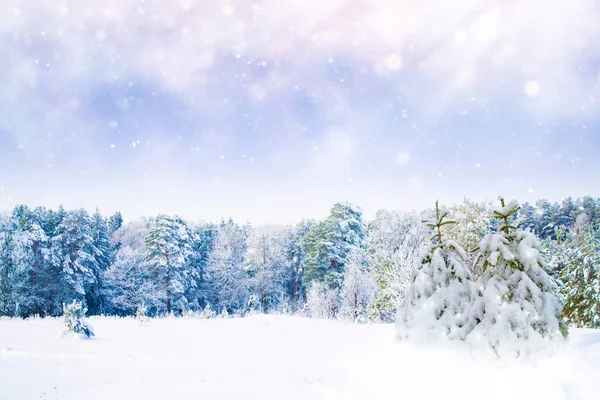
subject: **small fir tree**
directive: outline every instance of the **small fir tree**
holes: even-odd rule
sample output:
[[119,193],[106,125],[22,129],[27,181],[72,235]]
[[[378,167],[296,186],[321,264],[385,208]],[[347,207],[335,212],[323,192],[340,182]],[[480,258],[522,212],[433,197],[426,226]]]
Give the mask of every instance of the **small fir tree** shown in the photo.
[[93,327],[83,319],[87,311],[87,309],[83,307],[82,303],[74,299],[73,302],[67,305],[63,304],[63,320],[68,332],[76,333],[86,337],[94,337]]
[[540,253],[540,243],[531,232],[519,230],[509,223],[510,219],[519,209],[519,203],[515,199],[506,204],[500,197],[501,207],[493,209],[493,215],[501,224],[498,232],[487,234],[481,241],[476,263],[481,263],[483,290],[472,309],[472,316],[479,324],[469,335],[468,340],[478,345],[481,340],[486,340],[498,356],[509,355],[519,356],[539,348],[543,342],[535,339],[563,337],[567,331],[559,322],[561,306],[552,281],[545,270],[545,264]]
[[444,241],[441,228],[456,223],[448,218],[448,211],[441,211],[436,201],[435,216],[432,220],[422,221],[428,226],[434,229],[434,234],[431,239],[432,243],[423,251],[420,262],[414,266],[412,277],[412,283],[401,306],[398,311],[396,321],[396,328],[399,337],[419,336],[426,339],[436,335],[450,339],[465,339],[475,323],[469,318],[469,309],[472,302],[475,286],[471,279],[470,269],[465,265],[466,253],[455,241]]
[[201,317],[205,319],[210,319],[215,317],[216,315],[215,311],[213,311],[210,304],[207,304],[201,313]]

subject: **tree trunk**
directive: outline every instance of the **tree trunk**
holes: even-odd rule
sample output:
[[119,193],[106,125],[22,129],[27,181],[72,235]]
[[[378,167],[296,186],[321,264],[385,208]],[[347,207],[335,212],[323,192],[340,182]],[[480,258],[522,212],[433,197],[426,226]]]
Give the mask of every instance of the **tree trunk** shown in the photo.
[[165,282],[166,296],[167,314],[171,314],[171,302],[170,281],[170,270],[169,255],[170,254],[166,253],[167,267]]
[[[36,293],[38,293],[37,277],[38,263],[38,259],[37,255],[38,251],[38,241],[34,241],[33,246],[33,253],[34,261],[33,270],[31,276],[32,285]],[[41,314],[37,301],[34,304],[33,310],[33,314],[37,315]]]
[[355,323],[358,317],[358,301],[357,297],[358,293],[358,291],[357,289],[354,293],[354,319]]
[[297,305],[298,289],[298,281],[297,276],[294,277],[293,290],[293,310],[296,311],[297,311],[298,307]]

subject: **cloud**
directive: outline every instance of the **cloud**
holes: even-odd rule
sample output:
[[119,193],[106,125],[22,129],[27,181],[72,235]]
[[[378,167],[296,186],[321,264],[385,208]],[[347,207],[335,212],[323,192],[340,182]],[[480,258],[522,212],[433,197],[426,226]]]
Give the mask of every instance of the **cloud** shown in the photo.
[[163,89],[186,97],[220,83],[215,80],[224,62],[247,64],[267,63],[269,72],[251,77],[254,82],[249,88],[249,97],[259,102],[273,92],[289,90],[296,83],[291,81],[273,86],[270,76],[311,69],[333,54],[345,54],[370,73],[387,75],[409,70],[436,88],[435,93],[424,89],[421,95],[424,104],[438,94],[442,108],[463,92],[477,91],[490,96],[514,86],[522,94],[523,82],[534,80],[554,86],[555,90],[541,91],[542,106],[534,110],[569,114],[582,107],[568,106],[569,100],[581,101],[598,92],[598,85],[589,84],[588,77],[581,73],[581,65],[592,61],[599,51],[600,13],[593,0],[511,1],[465,1],[442,3],[436,0],[363,2],[358,0],[267,0],[253,4],[227,1],[202,2],[190,0],[174,1],[100,0],[82,3],[78,0],[44,1],[32,4],[16,0],[6,0],[0,7],[0,38],[8,64],[3,80],[9,83],[11,92],[37,87],[45,79],[51,78],[58,85],[71,85],[78,80],[113,83],[138,78],[152,81]]

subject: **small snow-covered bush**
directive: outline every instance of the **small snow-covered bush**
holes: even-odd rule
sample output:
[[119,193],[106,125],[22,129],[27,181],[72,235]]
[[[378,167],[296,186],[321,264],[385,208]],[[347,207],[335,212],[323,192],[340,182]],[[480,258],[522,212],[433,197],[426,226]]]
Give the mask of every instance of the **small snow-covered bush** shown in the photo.
[[70,305],[63,304],[63,320],[68,332],[76,333],[88,337],[93,337],[94,335],[93,329],[91,325],[83,320],[87,309],[83,307],[82,303],[74,299]]
[[216,313],[214,310],[213,311],[210,304],[207,304],[201,313],[201,317],[205,319],[208,319],[215,318],[217,314]]
[[144,321],[146,319],[147,307],[143,304],[139,306],[138,306],[136,310],[136,319],[140,321]]
[[469,268],[465,265],[466,255],[463,249],[454,241],[443,242],[441,228],[455,222],[450,220],[445,220],[449,212],[440,212],[437,202],[435,219],[424,221],[428,226],[435,228],[435,234],[431,239],[435,242],[423,251],[420,262],[414,267],[412,275],[412,283],[397,314],[396,323],[397,334],[400,338],[415,337],[424,340],[439,337],[464,340],[474,325],[469,313],[475,292],[475,285],[472,281]]
[[493,210],[494,215],[502,224],[499,231],[486,235],[481,241],[479,254],[476,261],[481,264],[483,284],[481,295],[472,307],[471,314],[479,323],[468,336],[468,341],[480,347],[481,342],[487,343],[498,356],[510,355],[518,357],[532,353],[544,347],[548,340],[563,338],[567,333],[567,329],[560,319],[562,306],[556,293],[556,287],[545,270],[545,264],[540,252],[540,244],[537,238],[530,232],[519,230],[509,224],[509,218],[519,210],[519,203],[514,199],[507,204],[500,198],[502,207]]
[[258,296],[254,294],[252,294],[251,296],[250,294],[248,301],[247,300],[246,314],[251,315],[255,314],[256,313],[260,313],[262,308],[261,309],[261,304],[260,300]]
[[219,315],[220,318],[228,318],[229,316],[229,312],[228,312],[226,307],[223,307],[220,314]]
[[216,314],[208,303],[202,311],[187,310],[183,311],[182,317],[186,319],[210,319],[216,317]]

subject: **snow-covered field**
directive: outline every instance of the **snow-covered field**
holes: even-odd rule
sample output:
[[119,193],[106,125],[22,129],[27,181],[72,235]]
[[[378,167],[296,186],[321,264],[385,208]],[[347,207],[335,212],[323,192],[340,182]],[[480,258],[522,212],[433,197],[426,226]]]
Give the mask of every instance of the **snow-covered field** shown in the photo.
[[512,399],[600,399],[600,331],[572,330],[569,342],[550,357],[543,358],[534,363],[499,362],[472,355],[463,348],[431,346],[427,347],[396,341],[392,325],[358,325],[335,321],[260,315],[241,319],[188,320],[184,319],[160,319],[142,323],[133,319],[91,318],[97,337],[91,341],[72,337],[59,338],[62,328],[61,319],[0,320],[0,399],[276,399]]

